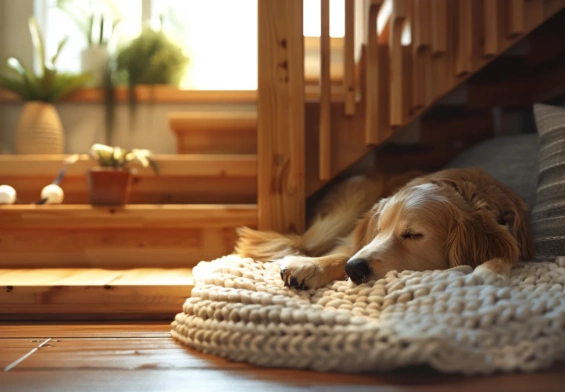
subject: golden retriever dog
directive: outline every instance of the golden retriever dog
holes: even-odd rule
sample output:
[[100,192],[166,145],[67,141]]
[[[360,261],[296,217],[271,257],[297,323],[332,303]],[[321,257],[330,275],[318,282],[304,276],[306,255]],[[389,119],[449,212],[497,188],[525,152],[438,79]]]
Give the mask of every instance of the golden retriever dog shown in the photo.
[[258,231],[243,227],[238,230],[239,237],[235,250],[238,255],[264,261],[275,261],[281,265],[281,276],[285,285],[299,289],[314,289],[347,277],[357,284],[380,278],[390,271],[415,271],[445,269],[465,265],[473,267],[475,273],[488,278],[506,280],[512,267],[521,259],[531,260],[534,252],[527,207],[519,196],[479,168],[450,169],[430,174],[410,173],[400,176],[364,175],[350,178],[339,184],[320,202],[311,224],[303,235]]

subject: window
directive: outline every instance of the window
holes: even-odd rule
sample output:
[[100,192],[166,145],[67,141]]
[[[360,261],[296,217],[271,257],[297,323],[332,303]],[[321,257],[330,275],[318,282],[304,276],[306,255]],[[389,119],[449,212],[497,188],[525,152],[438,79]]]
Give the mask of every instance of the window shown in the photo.
[[[211,90],[253,90],[257,88],[257,0],[67,0],[72,6],[118,16],[123,20],[109,46],[111,52],[115,53],[117,47],[136,36],[144,25],[159,27],[160,15],[163,19],[163,27],[170,37],[183,47],[190,60],[181,88],[186,89]],[[44,29],[48,55],[53,54],[58,43],[66,34],[70,37],[58,63],[61,68],[68,71],[80,71],[80,53],[86,46],[86,39],[70,16],[57,7],[57,0],[35,0],[35,13]],[[320,35],[320,0],[304,0],[304,35],[316,37]],[[330,0],[330,36],[335,37],[342,37],[344,33],[344,0]]]

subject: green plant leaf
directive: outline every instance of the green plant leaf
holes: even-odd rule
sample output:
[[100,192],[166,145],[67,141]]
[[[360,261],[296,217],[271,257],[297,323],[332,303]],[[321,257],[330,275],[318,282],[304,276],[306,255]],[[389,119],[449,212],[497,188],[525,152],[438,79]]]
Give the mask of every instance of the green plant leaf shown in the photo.
[[21,84],[25,90],[25,94],[22,98],[29,100],[37,96],[39,92],[37,86],[37,80],[33,73],[26,67],[22,63],[20,60],[14,57],[10,57],[7,61],[7,65],[8,69],[14,72],[21,80]]
[[39,58],[40,63],[43,69],[46,67],[45,50],[42,34],[36,19],[33,15],[29,19],[28,23],[32,41],[33,46]]
[[93,35],[94,19],[94,14],[93,14],[89,16],[87,24],[88,28],[88,38],[87,36],[88,41],[87,41],[89,46],[92,46],[93,40],[92,33]]
[[8,76],[4,73],[0,73],[0,87],[1,87],[19,96],[21,99],[28,100],[32,97],[29,90],[27,86],[22,79],[17,79],[13,77]]
[[49,99],[52,103],[60,100],[66,96],[77,91],[83,87],[90,80],[91,76],[86,73],[76,75],[72,74],[59,74],[55,80],[53,84],[53,88],[49,96]]
[[62,40],[60,41],[58,45],[55,53],[51,60],[51,63],[53,67],[54,67],[59,56],[62,50],[66,44],[68,40],[68,36],[67,36]]

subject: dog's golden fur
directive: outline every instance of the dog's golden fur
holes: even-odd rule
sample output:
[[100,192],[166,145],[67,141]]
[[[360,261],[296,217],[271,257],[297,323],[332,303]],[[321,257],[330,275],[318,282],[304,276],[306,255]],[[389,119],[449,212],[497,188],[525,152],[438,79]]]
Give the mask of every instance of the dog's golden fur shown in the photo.
[[[520,259],[532,259],[533,245],[526,204],[516,194],[478,168],[446,170],[431,174],[411,172],[401,176],[358,176],[347,180],[335,187],[319,204],[315,217],[303,235],[283,234],[240,228],[236,251],[238,255],[265,261],[278,261],[281,265],[281,276],[287,285],[299,288],[319,288],[332,281],[346,278],[346,268],[352,280],[357,283],[384,276],[388,271],[444,269],[460,265],[471,265],[478,274],[507,276],[512,266]],[[363,275],[354,270],[355,261],[360,260],[366,265]]]

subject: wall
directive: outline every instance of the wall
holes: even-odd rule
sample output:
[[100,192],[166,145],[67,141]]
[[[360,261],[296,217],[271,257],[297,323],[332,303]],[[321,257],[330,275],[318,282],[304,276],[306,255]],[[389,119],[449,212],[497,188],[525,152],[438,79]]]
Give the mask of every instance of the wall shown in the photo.
[[[208,111],[221,110],[256,111],[256,104],[245,104],[219,105],[208,104],[204,105],[192,104],[140,104],[136,115],[131,122],[127,104],[119,104],[116,110],[116,133],[113,143],[126,148],[134,147],[151,149],[155,153],[176,153],[175,135],[168,128],[167,113],[175,111]],[[16,56],[27,66],[33,66],[33,51],[27,25],[29,16],[34,14],[34,0],[0,0],[0,59],[4,60],[8,56]],[[67,153],[86,152],[93,142],[104,142],[104,109],[102,104],[82,103],[61,103],[57,106],[67,137]],[[13,153],[14,135],[22,105],[14,103],[0,103],[0,153]]]
[[[112,144],[127,148],[146,148],[157,154],[176,154],[176,141],[173,133],[168,126],[167,114],[171,112],[197,111],[202,112],[225,111],[256,111],[256,105],[247,103],[230,105],[222,104],[215,105],[211,104],[202,105],[194,104],[140,104],[136,115],[131,122],[127,104],[119,104],[116,113],[116,130]],[[98,142],[104,142],[104,110],[102,104],[66,103],[56,105],[66,133],[68,153],[87,152],[92,144]],[[0,120],[0,130],[3,142],[0,146],[0,153],[9,153],[13,152],[14,133],[22,106],[21,104],[7,104],[2,109],[2,116]]]

